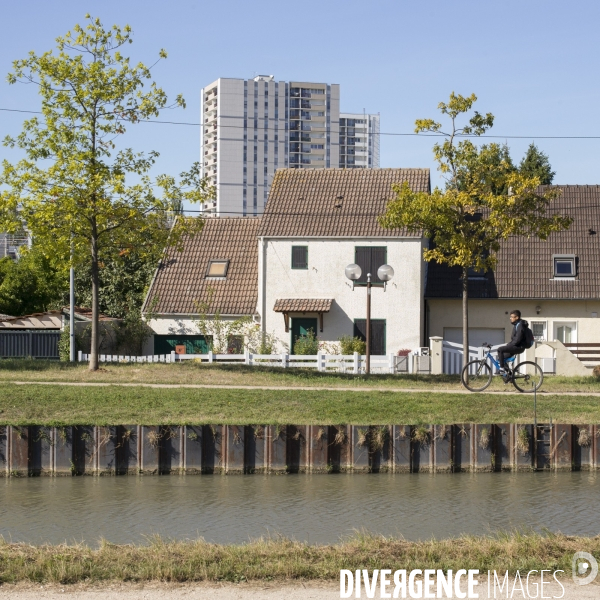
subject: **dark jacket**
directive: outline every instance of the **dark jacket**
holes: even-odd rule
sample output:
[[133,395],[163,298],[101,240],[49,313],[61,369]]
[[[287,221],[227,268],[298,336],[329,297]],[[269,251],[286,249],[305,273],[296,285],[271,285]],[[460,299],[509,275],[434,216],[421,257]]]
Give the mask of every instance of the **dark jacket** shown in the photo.
[[524,347],[526,343],[525,327],[528,327],[528,322],[522,319],[518,319],[513,325],[513,329],[511,339],[509,344],[519,347]]

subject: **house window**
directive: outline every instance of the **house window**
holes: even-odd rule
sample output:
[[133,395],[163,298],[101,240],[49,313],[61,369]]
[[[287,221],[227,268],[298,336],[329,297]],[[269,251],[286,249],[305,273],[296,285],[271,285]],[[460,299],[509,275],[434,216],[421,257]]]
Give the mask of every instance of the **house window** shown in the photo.
[[308,269],[308,246],[292,246],[292,269]]
[[554,276],[555,278],[568,277],[576,277],[576,259],[575,255],[553,255]]
[[383,285],[383,283],[377,276],[377,271],[381,265],[386,264],[387,258],[387,247],[367,246],[357,246],[355,249],[355,263],[359,265],[361,269],[361,277],[355,283],[356,285],[367,284],[367,274],[371,273],[371,282],[375,285]]
[[535,340],[540,341],[546,341],[546,321],[532,321],[531,327],[533,334]]
[[205,277],[208,278],[225,278],[227,275],[229,264],[229,260],[210,260],[208,266]]

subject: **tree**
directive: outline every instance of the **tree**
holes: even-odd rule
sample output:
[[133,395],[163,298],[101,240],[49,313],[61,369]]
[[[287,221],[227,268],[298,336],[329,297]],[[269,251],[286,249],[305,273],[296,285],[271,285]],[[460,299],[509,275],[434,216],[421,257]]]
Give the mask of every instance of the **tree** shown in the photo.
[[[140,62],[133,67],[122,53],[122,47],[133,42],[130,26],[105,29],[100,20],[86,15],[89,24],[84,28],[78,25],[63,37],[57,38],[57,56],[51,51],[38,55],[31,51],[26,59],[14,61],[8,82],[35,83],[41,96],[42,118],[28,119],[17,139],[6,137],[5,145],[22,149],[26,157],[15,165],[4,160],[0,183],[4,188],[0,197],[0,226],[11,231],[19,227],[27,228],[42,246],[49,257],[66,262],[72,250],[73,265],[88,265],[91,275],[92,331],[90,370],[98,369],[98,329],[100,266],[127,248],[134,248],[140,256],[164,246],[169,235],[172,246],[185,233],[193,233],[201,227],[203,220],[179,218],[175,227],[169,229],[174,213],[183,200],[197,203],[211,194],[206,180],[193,179],[199,168],[195,165],[180,186],[172,177],[162,176],[153,181],[148,173],[158,157],[157,151],[135,152],[132,148],[117,147],[129,125],[158,116],[162,109],[186,106],[181,95],[170,105],[166,93],[151,80],[151,69]],[[167,57],[166,52],[161,50],[157,62]],[[192,178],[197,187],[185,186]]]
[[45,311],[51,308],[60,308],[65,292],[68,288],[68,274],[65,268],[61,269],[54,266],[43,254],[35,244],[30,250],[24,250],[18,260],[7,258],[0,259],[0,313],[18,316]]
[[434,132],[446,138],[442,143],[436,143],[433,148],[435,160],[446,181],[446,189],[435,188],[431,194],[413,192],[407,184],[393,186],[396,195],[379,221],[385,228],[406,228],[412,232],[421,232],[431,240],[430,247],[424,251],[424,259],[461,267],[462,274],[463,324],[463,348],[465,360],[468,355],[468,272],[470,267],[485,272],[494,268],[501,242],[511,236],[527,235],[545,239],[552,233],[569,227],[573,219],[559,215],[547,215],[546,210],[560,191],[556,190],[539,191],[540,178],[516,171],[509,157],[507,150],[497,144],[484,145],[479,148],[464,136],[479,136],[493,126],[493,114],[482,115],[475,111],[466,125],[458,128],[457,119],[470,112],[476,99],[475,94],[465,97],[451,93],[449,102],[437,105],[441,113],[450,119],[450,129],[444,133],[441,124],[430,119],[416,120],[416,132]]
[[[161,255],[161,248],[157,247],[155,253],[150,250],[141,255],[134,249],[123,250],[118,256],[110,258],[99,265],[99,311],[111,317],[124,318],[129,312],[141,309],[142,304]],[[79,268],[75,274],[75,292],[77,304],[81,306],[91,306],[92,297],[90,284],[91,278],[91,270],[88,264]]]
[[530,143],[526,154],[519,166],[519,171],[524,175],[538,178],[541,185],[548,185],[552,183],[555,173],[550,165],[548,156],[539,150],[534,143]]

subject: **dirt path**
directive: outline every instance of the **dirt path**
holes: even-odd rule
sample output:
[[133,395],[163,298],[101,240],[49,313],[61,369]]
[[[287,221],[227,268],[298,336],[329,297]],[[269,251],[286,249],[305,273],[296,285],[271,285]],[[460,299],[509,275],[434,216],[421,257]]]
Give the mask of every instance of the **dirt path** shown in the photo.
[[[50,381],[7,381],[7,383],[19,385],[75,386],[73,387],[104,387],[111,386],[156,388],[161,389],[181,388],[198,389],[229,389],[252,390],[286,390],[319,391],[378,392],[412,393],[472,394],[468,390],[460,389],[440,389],[373,387],[335,387],[313,386],[296,386],[240,385],[182,384],[138,383],[106,382],[72,382]],[[575,396],[600,397],[600,392],[539,391],[538,396]],[[488,391],[482,392],[488,395],[503,395],[520,393],[511,387],[504,391]]]
[[[71,600],[233,600],[336,600],[340,598],[339,584],[296,583],[292,584],[263,584],[183,585],[155,584],[144,585],[126,584],[109,584],[102,586],[72,586],[8,585],[0,586],[0,597],[12,600],[35,600],[39,599],[54,600],[67,598]],[[562,596],[563,600],[600,600],[600,585],[595,583],[585,586],[577,586],[568,578],[560,581],[565,588],[564,592],[558,584],[544,588],[545,597],[550,598]],[[481,599],[495,598],[492,592],[488,597],[486,584],[483,580],[477,590]],[[540,597],[531,581],[531,598]],[[513,598],[529,598],[519,591],[515,591]],[[497,592],[498,599],[507,597]],[[374,598],[381,598],[378,590]],[[367,597],[363,588],[361,597]]]

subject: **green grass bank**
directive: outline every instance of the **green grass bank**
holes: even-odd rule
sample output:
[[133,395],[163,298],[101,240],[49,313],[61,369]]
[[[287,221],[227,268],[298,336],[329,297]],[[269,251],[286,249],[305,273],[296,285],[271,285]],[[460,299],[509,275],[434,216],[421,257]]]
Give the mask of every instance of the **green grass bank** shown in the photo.
[[[395,388],[438,391],[459,391],[463,389],[458,376],[442,375],[385,375],[357,376],[333,372],[319,372],[312,369],[253,367],[242,365],[220,365],[188,361],[172,364],[101,363],[100,371],[90,372],[87,364],[79,363],[72,364],[55,361],[16,359],[2,359],[0,363],[0,382],[21,381],[53,381],[76,382],[190,384],[266,386],[293,387],[297,386],[310,387],[370,388],[391,389]],[[552,376],[545,379],[542,390],[546,392],[577,392],[600,393],[600,381],[592,377],[560,377]],[[513,392],[514,388],[503,384],[498,377],[487,390]]]
[[[354,424],[359,425],[382,424],[445,424],[471,422],[486,423],[533,423],[533,398],[531,394],[462,394],[438,392],[417,392],[274,389],[241,389],[217,388],[207,389],[128,387],[116,385],[87,387],[1,383],[0,388],[0,425],[82,425],[157,424],[190,425],[196,424],[267,425],[291,424],[314,425]],[[538,395],[538,421],[577,424],[600,423],[600,397],[584,396]]]
[[101,544],[97,550],[83,545],[37,546],[0,542],[0,583],[17,583],[22,582],[71,584],[113,581],[130,582],[235,582],[265,580],[315,580],[326,581],[339,580],[340,569],[439,569],[446,570],[471,569],[522,572],[545,569],[563,570],[565,576],[570,575],[573,552],[585,550],[600,558],[600,538],[570,537],[559,534],[501,533],[490,536],[472,536],[436,541],[416,542],[365,535],[359,535],[335,545],[312,545],[281,539],[260,540],[241,545],[216,545],[202,541],[170,542],[156,538],[144,546]]

